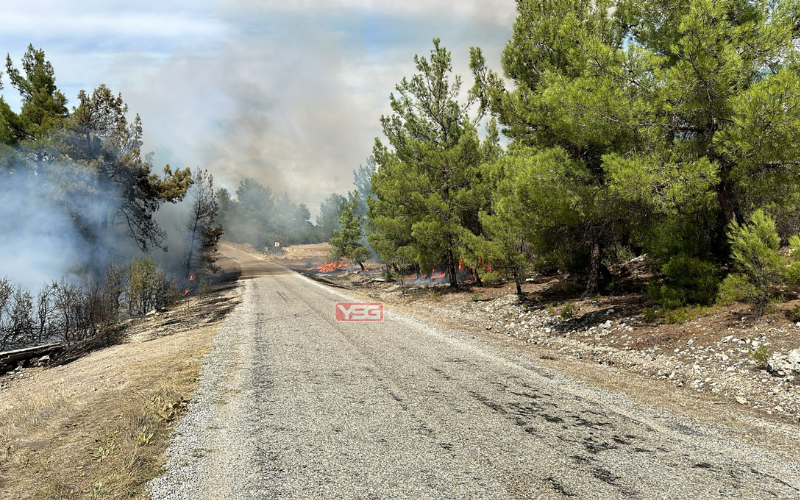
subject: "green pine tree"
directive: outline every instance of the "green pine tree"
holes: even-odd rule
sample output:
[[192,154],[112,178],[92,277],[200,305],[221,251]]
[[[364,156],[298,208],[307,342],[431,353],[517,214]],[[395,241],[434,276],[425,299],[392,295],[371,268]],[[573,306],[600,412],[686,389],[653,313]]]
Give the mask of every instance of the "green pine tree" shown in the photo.
[[507,168],[516,190],[506,204],[520,203],[520,209],[506,212],[516,221],[505,221],[504,225],[528,228],[523,238],[532,244],[540,262],[549,262],[560,267],[585,269],[588,276],[585,294],[594,296],[601,284],[603,248],[628,237],[630,225],[636,211],[619,197],[607,176],[605,160],[613,155],[627,155],[635,151],[647,151],[653,116],[647,94],[638,82],[647,66],[642,67],[636,49],[625,47],[626,32],[623,25],[615,20],[615,2],[532,1],[520,0],[513,38],[503,52],[502,62],[505,75],[515,83],[515,89],[507,89],[503,79],[487,69],[481,50],[472,49],[472,66],[476,81],[472,94],[481,98],[483,108],[491,111],[504,126],[503,133],[511,138],[513,152],[506,161],[517,165]]
[[331,249],[328,258],[332,261],[347,259],[351,260],[359,265],[362,271],[365,270],[364,262],[369,258],[370,253],[363,241],[362,236],[362,219],[364,218],[357,215],[358,205],[358,191],[351,194],[350,198],[344,205],[339,220],[341,228],[334,230],[334,236],[330,239]]
[[473,99],[462,104],[457,101],[462,81],[457,75],[451,82],[451,54],[435,39],[430,58],[414,56],[417,72],[410,80],[404,78],[396,87],[398,94],[389,96],[394,115],[381,118],[384,133],[393,149],[389,149],[377,138],[373,156],[379,168],[372,179],[372,188],[378,198],[368,200],[370,216],[376,231],[370,235],[370,244],[385,261],[393,263],[414,263],[418,268],[427,269],[442,265],[447,267],[451,287],[457,286],[456,268],[468,229],[464,223],[469,219],[476,220],[481,201],[472,189],[480,183],[479,166],[482,160],[482,150],[473,119],[467,114]]

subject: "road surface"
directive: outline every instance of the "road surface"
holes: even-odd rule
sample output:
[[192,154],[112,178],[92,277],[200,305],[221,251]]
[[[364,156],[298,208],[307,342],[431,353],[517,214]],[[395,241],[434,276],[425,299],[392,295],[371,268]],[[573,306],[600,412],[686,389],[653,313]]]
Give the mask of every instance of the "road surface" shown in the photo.
[[242,302],[220,328],[214,351],[207,360],[198,392],[168,451],[167,473],[150,484],[153,499],[244,498],[637,498],[646,499],[755,498],[800,498],[800,476],[796,463],[778,460],[765,450],[759,450],[655,409],[640,406],[625,397],[598,389],[509,355],[456,332],[443,332],[388,311],[382,323],[336,322],[334,314],[335,303],[350,300],[341,293],[228,245],[221,251],[241,264],[247,278]]

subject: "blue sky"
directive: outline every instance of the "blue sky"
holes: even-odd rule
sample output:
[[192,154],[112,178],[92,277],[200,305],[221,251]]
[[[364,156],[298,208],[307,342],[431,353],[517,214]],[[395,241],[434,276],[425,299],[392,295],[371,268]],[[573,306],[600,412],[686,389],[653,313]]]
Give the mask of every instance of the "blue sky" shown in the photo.
[[[212,170],[217,183],[233,189],[242,177],[252,177],[309,205],[313,213],[327,194],[352,190],[352,172],[370,154],[374,138],[381,135],[379,117],[389,112],[388,96],[402,77],[413,75],[413,54],[427,55],[436,36],[453,54],[455,71],[463,75],[465,87],[469,87],[468,47],[482,46],[492,67],[499,68],[500,52],[510,36],[515,13],[515,0],[408,0],[403,2],[352,0],[222,0],[113,2],[103,1],[13,0],[4,4],[0,25],[0,47],[16,64],[29,43],[44,50],[56,70],[57,83],[73,104],[80,89],[90,90],[103,83],[121,94],[133,113],[139,113],[145,126],[145,149],[157,152],[156,161],[181,166],[198,166]],[[18,97],[7,82],[2,94],[13,107],[18,106]]]

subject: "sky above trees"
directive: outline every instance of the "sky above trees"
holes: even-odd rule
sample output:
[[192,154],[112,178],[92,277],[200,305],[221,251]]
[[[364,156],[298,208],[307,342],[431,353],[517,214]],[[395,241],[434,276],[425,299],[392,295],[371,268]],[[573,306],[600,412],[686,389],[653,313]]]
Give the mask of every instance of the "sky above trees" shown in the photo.
[[[29,43],[44,50],[55,69],[58,84],[74,106],[79,89],[90,91],[103,83],[122,95],[132,111],[140,113],[145,129],[145,150],[156,151],[156,163],[208,168],[222,186],[234,188],[241,178],[252,177],[280,192],[286,190],[294,201],[307,203],[313,213],[328,194],[352,189],[352,172],[371,153],[374,138],[381,135],[380,115],[389,113],[389,94],[403,77],[413,72],[413,54],[426,54],[435,36],[453,52],[454,70],[469,80],[469,46],[481,46],[491,66],[499,67],[499,54],[509,37],[516,14],[514,0],[339,1],[319,0],[294,1],[218,0],[117,2],[37,0],[7,4],[0,22],[1,47],[17,64]],[[15,110],[20,98],[9,85],[1,92]]]

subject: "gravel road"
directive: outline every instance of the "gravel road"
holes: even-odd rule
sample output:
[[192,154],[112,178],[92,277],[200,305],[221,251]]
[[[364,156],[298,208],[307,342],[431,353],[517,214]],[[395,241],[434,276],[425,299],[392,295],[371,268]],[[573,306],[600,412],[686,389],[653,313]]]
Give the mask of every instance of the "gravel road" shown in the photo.
[[247,278],[242,302],[219,329],[213,352],[207,358],[199,388],[168,452],[167,472],[149,484],[152,499],[369,498],[692,498],[800,498],[800,473],[796,462],[781,461],[767,450],[754,448],[655,408],[642,407],[625,397],[581,383],[453,331],[441,331],[388,310],[381,323],[337,322],[334,317],[335,303],[351,299],[337,291],[227,246],[222,250],[241,264]]

